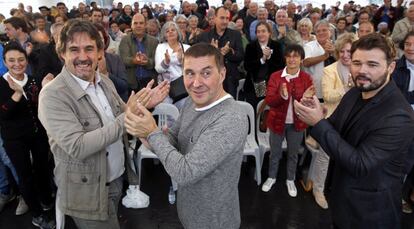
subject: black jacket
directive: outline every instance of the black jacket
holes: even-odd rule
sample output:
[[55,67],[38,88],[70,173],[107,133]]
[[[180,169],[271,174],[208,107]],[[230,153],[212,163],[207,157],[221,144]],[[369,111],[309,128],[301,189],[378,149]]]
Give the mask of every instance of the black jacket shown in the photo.
[[410,104],[414,104],[414,91],[408,91],[410,80],[410,71],[407,67],[406,60],[405,56],[403,56],[397,61],[396,66],[392,74],[392,77],[397,86]]
[[335,111],[328,120],[322,120],[313,127],[311,134],[319,143],[334,162],[334,166],[330,204],[334,224],[342,229],[378,229],[401,228],[401,197],[404,161],[410,144],[414,135],[414,114],[412,109],[400,93],[394,81],[390,81],[386,86],[367,102],[364,107],[349,120],[354,105],[361,97],[361,92],[356,88],[352,88],[343,98]]
[[253,82],[259,82],[264,80],[267,82],[269,78],[272,73],[277,71],[283,69],[285,65],[282,51],[282,47],[280,43],[276,41],[270,39],[267,46],[274,51],[273,52],[269,60],[268,60],[262,65],[260,60],[263,55],[262,49],[258,41],[256,40],[252,42],[247,45],[244,60],[244,67],[247,72],[246,79],[244,86],[244,91],[254,91]]
[[241,39],[241,33],[237,31],[230,29],[226,29],[224,33],[221,37],[216,33],[216,29],[215,28],[209,31],[201,33],[197,38],[197,42],[204,42],[211,43],[212,39],[218,40],[218,48],[222,48],[229,40],[232,50],[224,56],[225,65],[226,69],[226,77],[225,81],[232,83],[237,85],[240,74],[238,70],[238,67],[244,57],[244,52]]
[[40,83],[42,79],[49,73],[53,74],[55,77],[61,72],[63,65],[63,63],[58,56],[56,52],[56,46],[54,42],[50,42],[49,44],[41,48],[40,48],[38,56],[38,62],[36,68],[35,66],[36,73],[36,77]]
[[105,58],[106,62],[107,70],[109,74],[109,77],[113,83],[118,93],[125,103],[128,99],[128,90],[127,75],[125,66],[120,56],[113,54],[105,52]]
[[1,135],[4,140],[14,140],[19,138],[36,134],[43,134],[46,138],[46,133],[37,116],[38,100],[38,96],[42,86],[33,77],[29,76],[28,82],[23,88],[26,94],[27,100],[23,95],[19,102],[14,102],[11,97],[15,93],[9,86],[7,81],[2,77],[0,77],[0,117]]

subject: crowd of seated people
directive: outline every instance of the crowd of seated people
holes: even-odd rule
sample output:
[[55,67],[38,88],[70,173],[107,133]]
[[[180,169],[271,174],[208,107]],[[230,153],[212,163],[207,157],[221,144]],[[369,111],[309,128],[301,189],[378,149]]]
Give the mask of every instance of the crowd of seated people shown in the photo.
[[[20,2],[16,8],[10,9],[10,15],[0,15],[0,123],[1,132],[0,159],[0,214],[4,207],[18,196],[20,201],[15,214],[20,215],[30,211],[33,217],[33,224],[41,228],[53,228],[53,221],[43,213],[54,207],[53,160],[45,130],[37,117],[38,96],[42,88],[61,73],[64,62],[56,50],[61,30],[69,20],[77,19],[92,22],[98,31],[104,45],[104,55],[98,65],[97,72],[108,75],[121,99],[126,103],[130,94],[146,88],[153,79],[156,85],[166,80],[171,83],[183,75],[182,66],[185,51],[194,44],[206,42],[219,49],[224,58],[226,73],[223,85],[227,93],[251,104],[254,110],[262,99],[270,108],[267,122],[270,133],[270,153],[268,177],[261,186],[263,192],[275,191],[271,188],[277,182],[279,161],[282,156],[282,141],[287,138],[288,164],[286,182],[287,191],[291,197],[296,197],[298,181],[296,177],[298,164],[298,155],[303,155],[303,147],[311,147],[314,159],[310,166],[313,172],[307,179],[313,187],[313,195],[317,204],[324,209],[328,209],[329,167],[330,159],[316,141],[306,134],[307,126],[296,117],[289,94],[293,93],[293,99],[300,99],[304,93],[314,93],[327,109],[327,118],[331,115],[343,97],[355,85],[350,76],[351,48],[353,42],[369,34],[378,33],[390,40],[396,49],[396,67],[391,76],[409,103],[414,108],[414,1],[404,3],[400,0],[393,6],[390,0],[384,0],[382,5],[371,4],[362,6],[351,1],[330,6],[314,6],[310,3],[298,5],[293,2],[280,5],[268,0],[262,5],[250,0],[239,5],[230,0],[223,1],[223,6],[210,6],[207,1],[197,0],[197,4],[183,1],[180,7],[167,9],[163,3],[140,6],[137,1],[131,5],[119,2],[110,7],[99,6],[94,2],[88,5],[82,2],[72,8],[60,2],[52,6],[41,6],[36,11]],[[412,148],[402,171],[405,177],[402,199],[402,212],[411,214],[414,203],[414,189],[413,150]],[[187,98],[176,100],[168,95],[164,101],[181,109]],[[293,53],[285,53],[286,49]]]

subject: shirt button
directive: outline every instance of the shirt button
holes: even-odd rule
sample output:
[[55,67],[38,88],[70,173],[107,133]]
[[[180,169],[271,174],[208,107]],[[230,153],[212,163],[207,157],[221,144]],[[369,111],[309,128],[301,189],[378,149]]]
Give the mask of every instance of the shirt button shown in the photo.
[[82,182],[85,183],[89,180],[85,177],[87,176],[83,176],[81,179]]
[[87,120],[84,124],[84,126],[89,126],[89,122]]

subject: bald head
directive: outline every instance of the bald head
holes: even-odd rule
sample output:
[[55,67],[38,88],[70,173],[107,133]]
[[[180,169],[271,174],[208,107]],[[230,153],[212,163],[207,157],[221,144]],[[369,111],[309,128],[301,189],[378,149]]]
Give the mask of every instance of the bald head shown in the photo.
[[139,37],[137,38],[142,38],[145,34],[146,23],[145,18],[141,13],[138,13],[133,16],[131,24],[131,28],[135,36]]

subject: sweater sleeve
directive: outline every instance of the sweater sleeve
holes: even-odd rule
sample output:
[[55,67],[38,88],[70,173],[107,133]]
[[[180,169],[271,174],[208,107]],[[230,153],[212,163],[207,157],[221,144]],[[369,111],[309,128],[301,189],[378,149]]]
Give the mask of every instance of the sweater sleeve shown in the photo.
[[241,115],[237,116],[229,113],[216,118],[200,135],[196,141],[189,140],[188,144],[192,144],[192,150],[185,155],[181,154],[178,150],[169,143],[168,136],[159,131],[153,133],[147,138],[154,151],[159,157],[166,170],[173,180],[181,185],[185,185],[194,183],[201,179],[213,171],[230,155],[236,153],[242,153],[234,150],[244,143],[247,135],[247,118]]

